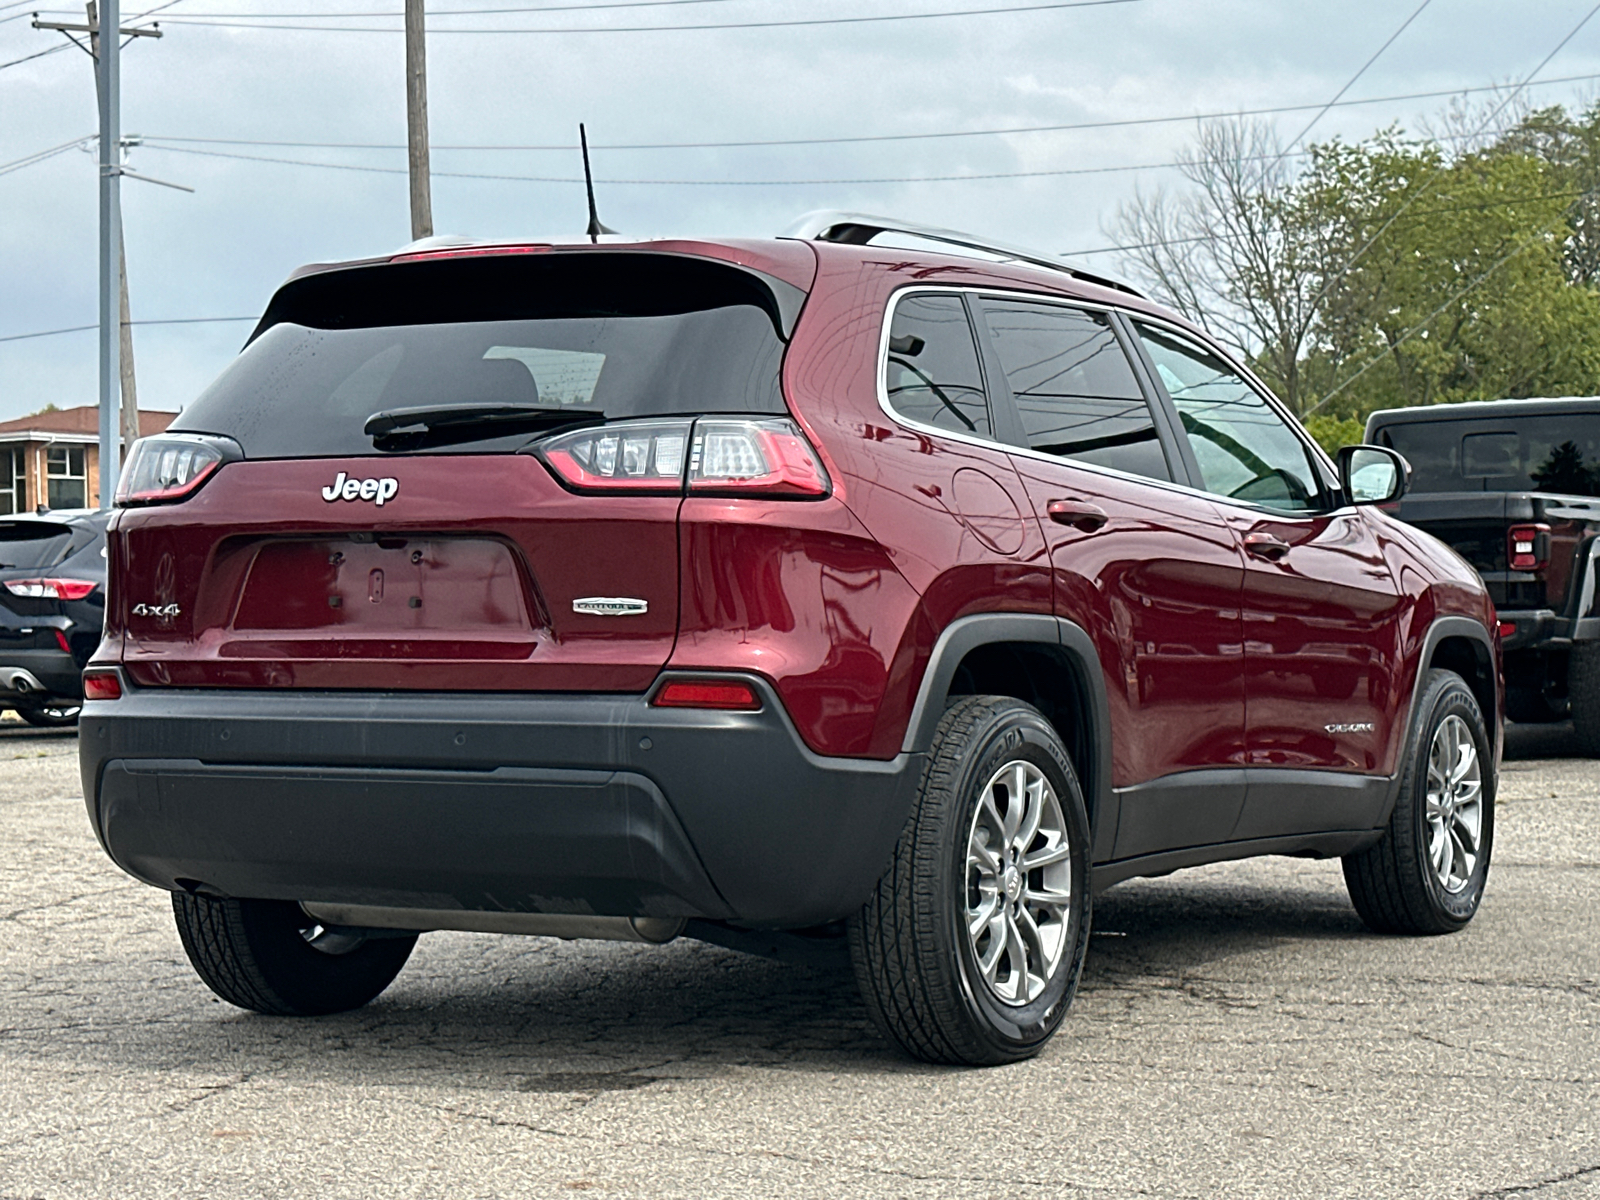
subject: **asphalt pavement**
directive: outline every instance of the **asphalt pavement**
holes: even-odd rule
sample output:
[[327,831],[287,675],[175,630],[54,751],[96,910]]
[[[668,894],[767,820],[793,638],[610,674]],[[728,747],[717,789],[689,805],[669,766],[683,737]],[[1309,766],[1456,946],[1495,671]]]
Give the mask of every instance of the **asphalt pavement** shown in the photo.
[[1367,934],[1347,902],[1338,863],[1275,859],[1202,868],[1119,886],[1100,898],[1083,986],[1061,1034],[1038,1060],[997,1070],[937,1069],[896,1058],[870,1029],[846,968],[785,966],[684,940],[663,948],[444,933],[426,935],[397,983],[365,1011],[310,1021],[246,1015],[212,998],[183,959],[166,896],[127,879],[103,857],[84,816],[71,731],[44,733],[2,722],[0,746],[0,1200],[124,1197],[504,1198],[592,1194],[621,1197],[1390,1197],[1567,1200],[1600,1192],[1600,764],[1571,756],[1568,730],[1512,728],[1488,898],[1473,925],[1449,938],[1403,939]]

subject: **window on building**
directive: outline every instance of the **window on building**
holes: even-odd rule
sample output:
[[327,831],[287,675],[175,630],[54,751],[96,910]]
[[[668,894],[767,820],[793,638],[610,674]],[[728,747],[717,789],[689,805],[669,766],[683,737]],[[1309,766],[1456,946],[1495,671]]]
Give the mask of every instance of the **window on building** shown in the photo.
[[84,447],[52,446],[47,449],[47,503],[51,509],[87,508],[87,482]]
[[25,474],[22,451],[13,449],[0,449],[0,515],[11,515],[24,511],[26,505],[25,490]]

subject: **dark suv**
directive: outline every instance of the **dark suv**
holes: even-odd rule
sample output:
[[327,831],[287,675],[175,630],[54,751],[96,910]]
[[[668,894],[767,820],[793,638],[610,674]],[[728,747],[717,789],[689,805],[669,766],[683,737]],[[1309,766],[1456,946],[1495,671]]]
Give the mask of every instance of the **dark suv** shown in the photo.
[[663,942],[681,934],[734,945],[846,936],[868,1009],[889,1039],[926,1060],[993,1064],[1034,1054],[1063,1020],[1085,955],[1092,893],[1131,877],[1259,854],[1342,856],[1355,908],[1375,930],[1437,934],[1464,926],[1479,905],[1490,857],[1502,697],[1493,610],[1474,571],[1436,540],[1375,510],[1402,490],[1404,463],[1391,449],[1347,449],[1337,470],[1251,375],[1194,328],[1124,287],[1020,256],[979,258],[960,234],[911,229],[921,250],[870,244],[894,222],[826,213],[778,240],[574,245],[418,245],[385,259],[304,268],[277,292],[243,354],[162,434],[137,445],[119,488],[105,639],[87,674],[81,761],[90,817],[109,855],[136,878],[169,890],[189,959],[219,996],[257,1012],[313,1015],[363,1005],[395,978],[420,931],[454,929]]

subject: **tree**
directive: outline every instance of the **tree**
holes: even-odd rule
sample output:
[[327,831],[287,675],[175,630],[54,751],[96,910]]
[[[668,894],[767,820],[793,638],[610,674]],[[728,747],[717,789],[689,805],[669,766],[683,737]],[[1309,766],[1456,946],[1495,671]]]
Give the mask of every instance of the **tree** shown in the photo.
[[1127,255],[1133,274],[1175,309],[1253,362],[1292,408],[1300,410],[1302,353],[1314,314],[1316,247],[1307,243],[1293,201],[1292,174],[1282,144],[1268,123],[1240,119],[1202,123],[1194,149],[1180,156],[1178,167],[1194,188],[1177,197],[1161,190],[1120,207],[1109,234],[1132,247]]

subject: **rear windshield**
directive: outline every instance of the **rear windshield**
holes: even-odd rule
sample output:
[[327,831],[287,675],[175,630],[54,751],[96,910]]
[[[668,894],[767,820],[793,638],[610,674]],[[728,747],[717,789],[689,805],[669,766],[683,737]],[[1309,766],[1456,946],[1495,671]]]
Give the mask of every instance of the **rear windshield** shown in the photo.
[[18,568],[32,570],[54,567],[67,555],[73,540],[71,530],[55,523],[2,521],[0,525],[0,569]]
[[[584,420],[718,413],[784,414],[780,372],[784,344],[777,305],[750,272],[661,256],[647,264],[602,262],[597,254],[583,264],[549,262],[554,256],[399,265],[340,272],[323,283],[316,276],[285,288],[247,350],[173,423],[172,429],[228,435],[252,458],[372,455],[394,449],[363,432],[368,419],[379,412],[440,406],[519,405]],[[420,447],[457,453],[514,450],[560,426],[545,423],[538,430],[457,427],[439,444]]]
[[1564,415],[1387,424],[1378,431],[1379,444],[1388,445],[1405,456],[1413,468],[1410,489],[1414,492],[1536,492],[1584,496],[1600,496],[1600,412]]

